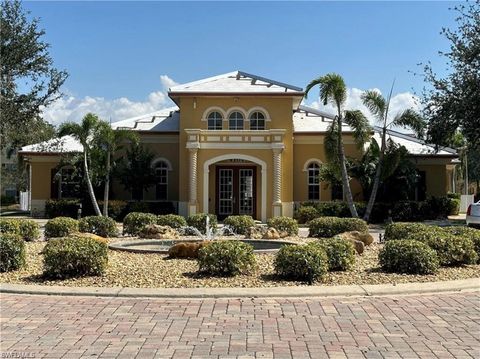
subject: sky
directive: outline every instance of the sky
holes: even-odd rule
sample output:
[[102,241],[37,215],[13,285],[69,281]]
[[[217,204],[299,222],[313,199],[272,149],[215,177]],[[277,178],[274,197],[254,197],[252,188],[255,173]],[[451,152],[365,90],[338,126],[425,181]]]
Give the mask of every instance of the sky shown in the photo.
[[[394,78],[395,84],[391,113],[410,107],[419,109],[413,93],[420,93],[424,85],[422,77],[412,74],[421,71],[419,63],[431,61],[438,74],[445,73],[445,60],[438,56],[438,51],[448,49],[448,42],[440,33],[442,27],[455,28],[455,13],[448,9],[456,3],[447,2],[210,2],[24,2],[24,7],[31,12],[30,16],[40,18],[40,25],[46,30],[45,40],[51,44],[50,51],[56,67],[69,71],[69,77],[63,87],[64,97],[43,111],[48,122],[56,124],[66,121],[79,121],[86,112],[94,112],[107,120],[116,121],[173,106],[166,93],[169,87],[177,83],[184,83],[236,70],[240,70],[305,88],[309,81],[332,71],[343,75],[349,89],[348,107],[367,111],[361,106],[360,95],[365,89],[377,89],[384,94],[388,94]],[[318,90],[312,90],[305,103],[319,108]]]

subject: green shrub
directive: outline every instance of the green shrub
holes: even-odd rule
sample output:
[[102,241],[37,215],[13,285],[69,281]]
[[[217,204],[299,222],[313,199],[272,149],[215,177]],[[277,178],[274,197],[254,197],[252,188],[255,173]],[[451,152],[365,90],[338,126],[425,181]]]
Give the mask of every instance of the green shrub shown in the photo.
[[384,237],[386,241],[393,240],[412,239],[411,236],[416,234],[425,233],[429,231],[432,227],[421,223],[414,223],[396,222],[398,223],[393,223],[386,226],[385,231],[385,235]]
[[46,201],[45,208],[45,213],[48,218],[65,217],[78,218],[78,211],[80,203],[80,200],[74,199],[50,199]]
[[137,235],[146,225],[155,224],[157,223],[157,216],[153,214],[149,213],[135,212],[131,212],[124,217],[123,224],[123,233],[133,235]]
[[159,215],[157,218],[157,224],[165,226],[166,225],[172,227],[170,228],[179,229],[188,225],[184,217],[182,216],[171,214],[168,214],[164,215]]
[[279,232],[285,232],[290,236],[297,236],[298,234],[298,222],[294,219],[290,217],[281,216],[279,217],[274,217],[267,220],[267,223],[268,227],[272,227],[274,228]]
[[250,216],[246,215],[237,215],[235,216],[230,216],[224,219],[224,225],[229,227],[237,234],[241,235],[245,235],[249,227],[255,227],[255,223],[254,219]]
[[105,272],[108,262],[108,245],[106,240],[75,236],[60,238],[49,241],[46,245],[43,251],[44,257],[44,273],[47,277],[62,278],[95,275],[101,275]]
[[25,242],[18,234],[12,233],[0,233],[0,272],[5,272],[10,271],[17,270],[24,266],[26,262],[25,256],[26,258]]
[[[195,228],[201,232],[202,234],[206,234],[206,222],[207,214],[202,213],[198,213],[198,214],[191,215],[186,218],[187,225]],[[218,224],[216,215],[212,214],[208,214],[209,220],[209,225],[212,232],[214,234],[217,230],[217,224]]]
[[329,266],[326,252],[321,246],[303,245],[286,245],[281,247],[276,256],[274,264],[277,275],[288,279],[299,280],[304,280],[313,283],[314,281],[321,280],[326,275]]
[[16,203],[16,198],[13,196],[1,195],[0,200],[1,207],[2,206],[9,206]]
[[479,260],[472,240],[463,236],[457,236],[443,232],[438,232],[434,239],[430,239],[427,244],[434,250],[436,251],[441,265],[444,266],[453,266],[467,264],[475,264]]
[[397,240],[387,242],[379,254],[379,262],[384,271],[390,272],[416,274],[432,274],[438,271],[439,265],[439,260],[436,252],[427,245],[418,241],[412,240]]
[[447,211],[448,215],[458,215],[459,213],[460,207],[460,203],[461,203],[460,199],[453,198],[449,198]]
[[80,232],[92,233],[102,237],[114,237],[118,236],[118,231],[116,226],[116,222],[112,218],[103,216],[89,216],[82,218],[79,222],[79,228]]
[[78,221],[72,218],[68,217],[56,217],[58,218],[51,219],[46,223],[45,228],[45,237],[48,238],[64,237],[69,235],[79,230],[79,225]]
[[[108,203],[108,216],[112,218],[117,221],[123,221],[123,219],[127,212],[127,207],[128,203],[126,201],[118,200],[109,200]],[[98,204],[101,210],[103,207],[104,201],[98,201]]]
[[328,258],[329,270],[336,271],[344,271],[352,269],[355,262],[355,249],[352,243],[341,238],[334,237],[332,238],[322,238],[317,241],[307,244],[310,246],[320,246],[324,249],[326,253]]
[[296,220],[297,219],[298,223],[303,224],[307,223],[312,220],[318,217],[320,217],[316,208],[311,206],[302,206],[296,211],[295,216]]
[[319,238],[329,238],[341,233],[347,232],[351,231],[368,232],[368,227],[366,222],[360,219],[354,218],[321,217],[310,221],[309,226],[310,232],[309,236]]
[[233,241],[214,241],[207,245],[199,249],[198,256],[199,271],[208,273],[214,275],[235,275],[248,272],[255,266],[255,259],[252,246],[243,242],[231,240]]
[[39,238],[40,234],[39,225],[35,221],[27,219],[20,219],[6,218],[4,219],[0,219],[0,229],[2,233],[6,233],[17,234],[23,239],[27,241],[31,241]]
[[467,238],[469,238],[473,243],[475,251],[477,254],[478,260],[477,258],[477,263],[480,263],[480,230],[464,226],[454,226],[450,227],[445,227],[444,230],[448,233],[452,234],[456,236],[461,236]]
[[418,221],[423,219],[422,212],[421,207],[422,209],[422,202],[410,201],[397,201],[393,206],[391,211],[392,215],[392,219],[395,221]]

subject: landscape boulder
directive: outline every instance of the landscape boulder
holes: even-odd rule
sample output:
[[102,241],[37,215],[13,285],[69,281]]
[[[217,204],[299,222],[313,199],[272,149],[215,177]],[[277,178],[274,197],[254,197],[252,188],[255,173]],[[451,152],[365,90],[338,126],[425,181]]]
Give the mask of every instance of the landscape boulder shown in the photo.
[[201,241],[199,242],[181,242],[176,244],[171,247],[168,252],[169,258],[188,259],[198,259],[198,253],[199,249],[203,247],[209,243],[209,241]]
[[141,238],[152,239],[176,239],[180,236],[177,231],[169,226],[165,226],[152,224],[146,226],[139,232],[138,236]]
[[279,239],[281,238],[279,233],[275,228],[271,227],[269,227],[263,235],[262,238],[265,239]]

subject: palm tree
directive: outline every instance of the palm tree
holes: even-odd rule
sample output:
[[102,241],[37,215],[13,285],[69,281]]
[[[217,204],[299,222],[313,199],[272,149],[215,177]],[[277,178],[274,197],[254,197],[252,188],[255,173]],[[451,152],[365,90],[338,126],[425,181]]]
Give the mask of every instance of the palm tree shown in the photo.
[[59,136],[64,136],[69,135],[79,141],[83,147],[83,162],[84,170],[87,182],[87,187],[96,215],[101,216],[101,214],[94,192],[91,179],[91,174],[89,171],[89,164],[90,144],[95,136],[95,132],[99,121],[98,117],[93,114],[89,113],[84,116],[80,124],[71,122],[63,123],[59,129]]
[[393,126],[398,127],[409,128],[413,130],[416,134],[420,136],[425,126],[425,124],[421,116],[412,109],[408,109],[395,115],[393,119],[389,122],[388,114],[391,96],[393,89],[393,84],[388,99],[385,99],[378,91],[372,90],[367,91],[362,94],[362,100],[364,104],[369,110],[378,122],[382,125],[381,138],[381,144],[378,163],[373,184],[372,189],[367,206],[363,219],[368,221],[374,205],[377,193],[381,180],[387,143],[386,137],[388,128]]
[[102,151],[105,158],[105,171],[103,209],[103,215],[108,217],[108,204],[109,196],[110,178],[112,170],[112,166],[115,167],[114,155],[116,152],[122,149],[125,142],[138,143],[138,136],[136,133],[129,130],[121,129],[113,129],[109,123],[101,120],[98,125],[98,129],[95,140],[95,143],[97,150]]
[[307,85],[305,93],[307,95],[312,88],[318,85],[320,88],[320,99],[324,105],[331,103],[336,107],[337,113],[335,119],[330,126],[325,139],[325,148],[327,155],[327,159],[335,160],[339,163],[342,181],[343,192],[352,216],[357,219],[358,215],[353,199],[347,171],[345,154],[342,136],[342,127],[344,123],[350,126],[353,130],[353,137],[358,146],[362,146],[369,138],[371,129],[367,119],[360,110],[345,110],[344,108],[347,97],[347,92],[345,83],[343,79],[340,75],[334,73],[330,73],[326,75],[313,80]]

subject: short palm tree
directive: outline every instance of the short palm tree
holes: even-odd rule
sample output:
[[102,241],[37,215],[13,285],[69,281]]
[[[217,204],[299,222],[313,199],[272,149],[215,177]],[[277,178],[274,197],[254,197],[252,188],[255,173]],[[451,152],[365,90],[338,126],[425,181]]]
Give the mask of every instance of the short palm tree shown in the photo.
[[377,122],[382,125],[380,152],[371,193],[363,219],[368,221],[371,214],[381,180],[384,163],[386,148],[387,150],[387,141],[386,137],[388,128],[393,127],[400,127],[412,129],[416,134],[420,136],[425,126],[423,118],[412,109],[408,109],[395,115],[393,120],[389,121],[389,108],[392,91],[391,89],[388,99],[385,99],[377,90],[370,90],[362,93],[362,100],[364,104],[369,110],[375,118]]
[[103,216],[108,216],[108,205],[109,197],[110,179],[112,168],[115,165],[114,156],[117,151],[121,150],[126,142],[134,143],[134,144],[138,143],[138,135],[133,131],[122,129],[113,129],[109,123],[101,120],[98,124],[98,128],[95,140],[95,144],[97,151],[102,151],[105,158],[105,173],[104,188],[103,211]]
[[348,125],[352,128],[355,142],[361,147],[370,137],[371,128],[367,119],[360,110],[345,110],[345,104],[347,97],[347,90],[343,78],[339,75],[332,72],[311,81],[307,86],[305,91],[306,97],[312,88],[318,85],[320,89],[320,99],[324,105],[331,103],[336,107],[337,112],[335,119],[329,127],[325,141],[325,148],[328,160],[337,162],[341,173],[343,192],[352,216],[356,218],[358,214],[354,203],[347,171],[345,154],[342,136],[342,131],[344,123]]
[[69,135],[79,141],[83,147],[83,163],[89,195],[96,215],[101,216],[101,214],[94,192],[91,179],[91,174],[89,171],[89,165],[90,145],[95,135],[99,120],[96,115],[89,113],[84,116],[80,124],[71,122],[63,123],[59,129],[59,136],[64,136]]

